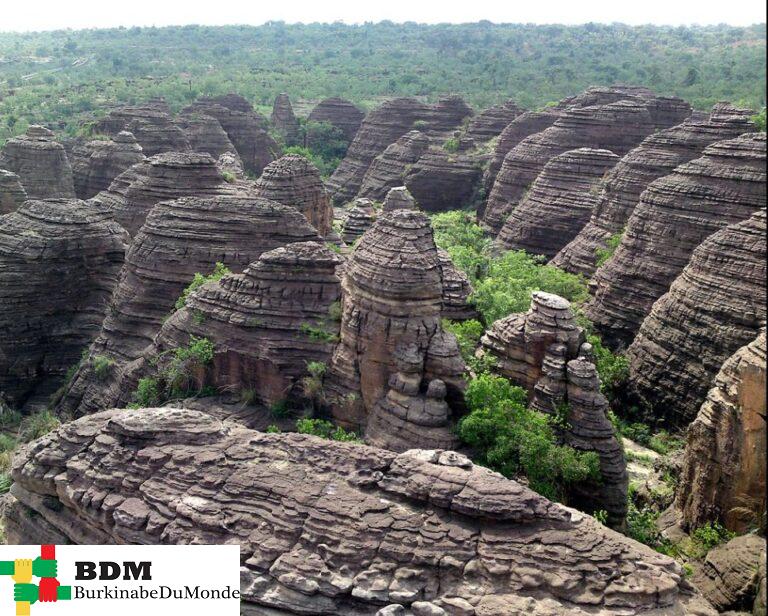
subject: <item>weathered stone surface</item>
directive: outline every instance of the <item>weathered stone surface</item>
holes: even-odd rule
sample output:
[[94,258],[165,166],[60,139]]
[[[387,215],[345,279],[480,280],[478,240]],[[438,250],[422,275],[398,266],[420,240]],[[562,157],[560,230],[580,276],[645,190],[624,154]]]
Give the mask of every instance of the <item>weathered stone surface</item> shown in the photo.
[[533,134],[541,132],[552,125],[561,114],[561,109],[547,108],[539,112],[525,112],[507,125],[501,133],[488,166],[483,177],[483,184],[486,194],[489,196],[497,175],[508,152],[526,138]]
[[98,355],[110,358],[115,363],[107,378],[97,379],[88,361],[76,374],[59,408],[75,414],[82,414],[111,407],[119,398],[119,388],[126,365],[140,357],[145,347],[150,344],[177,300],[196,272],[209,273],[217,262],[222,262],[236,272],[241,271],[265,252],[292,242],[316,240],[317,234],[297,210],[245,192],[235,194],[201,198],[188,197],[160,203],[152,209],[140,231],[135,236],[109,306],[101,332],[90,349],[91,357]]
[[219,122],[216,118],[201,112],[188,111],[179,115],[177,122],[184,132],[189,142],[190,148],[193,152],[210,154],[214,159],[218,159],[222,154],[229,153],[239,157],[237,151]]
[[[751,133],[732,140],[719,142],[706,148],[702,157],[680,166],[671,174],[651,183],[643,193],[631,217],[619,246],[609,261],[597,270],[591,284],[594,298],[586,307],[586,315],[593,321],[607,343],[614,348],[629,344],[656,300],[663,295],[688,262],[694,249],[711,234],[727,225],[747,219],[756,209],[766,207],[766,133]],[[703,399],[703,393],[694,407],[686,409],[689,420]],[[743,340],[727,354],[749,341]],[[715,372],[728,354],[717,362]]]
[[735,538],[723,545],[714,548],[707,554],[704,565],[695,571],[691,580],[713,606],[722,612],[729,610],[737,611],[742,610],[751,612],[757,591],[759,580],[759,570],[766,558],[766,539],[751,534]]
[[76,543],[239,543],[242,555],[241,586],[244,614],[337,614],[347,616],[371,616],[381,609],[407,605],[412,614],[441,614],[423,604],[427,602],[449,614],[504,616],[523,613],[538,616],[585,616],[599,612],[654,616],[715,615],[686,582],[679,564],[602,526],[589,517],[550,502],[521,485],[473,464],[453,452],[415,450],[400,454],[356,444],[332,442],[300,434],[264,434],[190,410],[163,408],[105,412],[72,422],[29,446],[14,464],[12,494],[6,507],[5,526],[10,543],[26,543],[60,537]]
[[673,284],[668,293],[656,302],[627,353],[630,369],[630,385],[634,393],[661,419],[684,426],[693,419],[723,362],[739,348],[752,341],[766,322],[766,210],[761,210],[747,220],[727,227],[708,238],[694,253],[689,263]]
[[0,215],[7,213],[14,212],[27,198],[27,194],[23,187],[19,178],[16,174],[0,168]]
[[466,207],[471,201],[477,189],[482,172],[481,166],[475,157],[462,154],[449,152],[442,148],[429,149],[415,164],[410,166],[405,175],[405,185],[414,197],[421,208],[430,212],[436,212]]
[[271,116],[271,121],[276,130],[282,137],[286,145],[290,146],[298,144],[299,126],[291,104],[289,96],[285,93],[279,93],[275,99]]
[[382,205],[383,212],[391,212],[397,210],[417,210],[418,206],[407,188],[403,186],[399,186],[389,190]]
[[408,132],[386,148],[383,152],[374,159],[365,174],[358,196],[378,201],[382,201],[391,188],[403,185],[405,176],[410,167],[416,163],[429,148],[429,138],[418,130]]
[[[330,315],[331,307],[340,300],[340,281],[335,272],[342,259],[319,242],[296,242],[264,253],[241,274],[232,274],[202,287],[187,298],[186,307],[174,313],[163,325],[150,350],[144,352],[144,358],[152,360],[187,344],[191,336],[205,337],[214,344],[214,359],[204,372],[195,376],[194,391],[210,385],[220,392],[249,392],[248,396],[265,405],[271,405],[289,400],[297,406],[307,401],[300,380],[306,376],[308,362],[326,363],[330,358],[338,325]],[[154,366],[152,361],[143,361],[142,366],[132,371],[132,379],[153,374],[164,366],[162,359]],[[307,331],[308,327],[328,332],[328,338],[318,338]]]
[[[462,396],[464,364],[460,357],[455,337],[442,332],[440,324],[443,301],[442,269],[429,220],[423,213],[410,209],[400,209],[382,214],[363,237],[347,262],[342,280],[342,311],[341,340],[334,353],[325,382],[335,420],[358,430],[365,428],[369,415],[392,386],[390,379],[401,370],[395,357],[406,357],[412,366],[409,379],[416,387],[408,393],[424,397],[429,383],[436,379],[444,381],[450,404]],[[412,401],[408,404],[418,405],[422,401]]]
[[318,170],[309,160],[302,156],[290,153],[267,165],[255,186],[258,193],[263,197],[295,208],[302,213],[322,237],[327,236],[331,230],[333,219],[333,211]]
[[688,429],[683,469],[679,478],[675,504],[684,529],[692,530],[712,521],[722,521],[728,529],[744,533],[765,514],[766,472],[766,335],[764,330],[753,342],[741,348],[724,363],[695,419]]
[[55,141],[53,132],[41,126],[31,125],[25,134],[8,140],[0,152],[0,168],[17,174],[29,199],[66,198],[74,198],[75,194],[71,167],[63,146]]
[[342,233],[342,239],[346,244],[351,245],[367,231],[371,227],[377,215],[377,213],[372,200],[363,198],[358,198],[354,200],[350,209],[346,211],[346,217],[343,222]]
[[440,262],[442,273],[443,297],[442,316],[447,319],[459,321],[478,318],[478,313],[474,306],[469,302],[469,298],[473,291],[470,281],[465,274],[454,265],[448,252],[438,248],[438,257]]
[[472,118],[467,127],[466,136],[478,143],[483,143],[488,141],[501,134],[508,125],[519,116],[525,112],[514,100],[510,99],[500,105],[493,106],[483,111]]
[[601,149],[582,148],[568,151],[550,159],[519,204],[509,215],[496,240],[497,244],[505,249],[521,250],[551,258],[580,232],[589,220],[598,199],[600,185],[603,178],[619,160],[618,156],[607,150]]
[[108,189],[117,176],[136,164],[143,162],[145,158],[141,147],[131,133],[123,131],[117,134],[114,138],[107,140],[95,140],[73,148],[71,162],[75,191],[79,199],[90,199],[100,192]]
[[606,249],[608,240],[611,236],[622,232],[643,192],[651,182],[671,173],[678,166],[700,156],[705,147],[717,141],[734,138],[755,128],[750,119],[751,110],[736,108],[727,103],[720,103],[714,106],[711,114],[702,118],[691,118],[672,128],[655,133],[646,138],[639,146],[626,154],[608,175],[605,181],[590,221],[573,241],[556,256],[551,263],[573,273],[579,273],[591,278],[597,268],[596,253],[598,249]]
[[216,162],[216,166],[224,178],[228,180],[232,178],[236,180],[245,180],[246,177],[242,162],[239,156],[236,152],[223,152],[218,158]]
[[266,133],[267,123],[266,118],[256,112],[247,100],[237,95],[232,94],[223,96],[210,98],[200,98],[182,112],[187,113],[201,113],[217,119],[237,151],[242,161],[246,171],[255,175],[260,175],[266,165],[278,157],[280,150],[279,145]]
[[144,154],[149,157],[166,152],[190,152],[190,145],[184,132],[174,121],[165,103],[157,102],[151,102],[141,105],[120,107],[111,111],[107,115],[94,125],[94,132],[114,137],[123,131],[131,132],[142,148]]
[[347,141],[351,142],[354,138],[365,116],[363,112],[351,102],[345,99],[336,97],[333,97],[324,99],[317,104],[310,113],[308,117],[309,122],[328,123],[340,129]]
[[485,227],[497,234],[509,215],[517,206],[528,188],[551,158],[566,151],[584,147],[609,150],[619,156],[623,156],[657,128],[665,128],[677,124],[690,114],[690,107],[681,106],[677,114],[657,113],[658,98],[633,97],[614,102],[589,106],[573,106],[566,108],[552,126],[525,139],[507,153],[488,198],[482,221]]
[[366,116],[348,150],[344,159],[334,172],[328,183],[334,203],[341,203],[351,200],[359,191],[365,175],[373,160],[391,144],[412,129],[418,129],[430,138],[443,139],[467,117],[471,114],[471,109],[458,97],[453,96],[441,98],[435,105],[426,105],[412,98],[398,98],[387,101]]
[[125,231],[111,219],[109,213],[85,202],[74,200],[29,200],[16,211],[0,217],[0,397],[19,408],[34,397],[50,395],[62,381],[66,370],[78,361],[81,352],[98,332],[105,309],[123,261],[127,238]]

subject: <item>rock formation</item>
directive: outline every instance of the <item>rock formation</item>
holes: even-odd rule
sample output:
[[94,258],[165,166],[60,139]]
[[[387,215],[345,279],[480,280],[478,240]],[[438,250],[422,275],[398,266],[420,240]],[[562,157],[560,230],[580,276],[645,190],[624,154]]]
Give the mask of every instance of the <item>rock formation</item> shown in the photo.
[[358,198],[352,202],[352,207],[347,210],[342,229],[342,239],[346,244],[351,245],[367,231],[373,223],[377,214],[373,203],[370,199]]
[[484,143],[500,135],[509,124],[519,116],[524,113],[523,109],[517,105],[515,101],[510,99],[500,105],[493,106],[483,111],[471,119],[467,127],[466,136],[478,143]]
[[755,128],[749,117],[753,113],[749,110],[736,108],[726,103],[719,103],[713,107],[712,113],[704,118],[692,118],[674,127],[650,135],[637,147],[624,156],[607,176],[590,221],[573,241],[556,256],[552,263],[567,271],[591,277],[597,268],[597,250],[606,250],[609,237],[622,233],[641,195],[651,182],[671,173],[678,166],[700,156],[705,147],[718,141],[734,138]]
[[219,171],[225,179],[232,178],[236,180],[244,180],[246,177],[242,162],[239,156],[236,152],[224,152],[217,158],[216,165]]
[[18,175],[0,168],[0,215],[7,213],[14,212],[27,198],[26,192],[23,187],[18,176]]
[[597,202],[602,177],[619,161],[619,157],[607,150],[581,148],[563,153],[550,159],[519,204],[509,215],[497,238],[497,243],[505,249],[524,250],[533,254],[544,255],[551,260],[587,223]]
[[68,198],[75,198],[71,167],[63,146],[55,141],[53,132],[41,126],[31,125],[25,134],[8,140],[0,152],[0,168],[17,174],[29,199]]
[[421,208],[430,212],[436,212],[462,208],[470,204],[483,170],[474,157],[458,153],[452,153],[440,148],[429,150],[414,164],[409,167],[405,176],[405,185],[414,197]]
[[0,217],[0,398],[19,408],[27,402],[39,403],[52,393],[61,382],[67,369],[77,362],[82,351],[98,332],[110,296],[124,258],[128,234],[110,218],[109,213],[81,200],[29,200],[13,212]]
[[133,106],[124,106],[113,110],[94,125],[94,132],[112,137],[116,137],[121,131],[131,132],[142,148],[144,154],[149,157],[166,152],[190,152],[190,145],[183,131],[174,121],[165,103],[151,102],[145,104]]
[[[593,321],[607,343],[613,348],[629,344],[655,301],[664,294],[686,265],[694,249],[711,234],[727,225],[746,219],[757,209],[766,206],[766,133],[751,133],[735,139],[719,142],[706,148],[702,157],[680,166],[671,174],[651,183],[644,192],[630,219],[620,244],[610,260],[597,271],[592,281],[593,300],[587,305],[586,314]],[[690,419],[700,403],[703,395],[695,406],[686,410]],[[716,371],[726,357],[721,357],[716,366]]]
[[493,155],[483,177],[483,184],[486,194],[490,194],[497,175],[508,152],[526,138],[551,126],[561,114],[561,110],[546,107],[542,112],[525,112],[508,124],[501,133],[494,149]]
[[727,227],[708,238],[693,254],[689,263],[672,285],[668,293],[656,302],[627,353],[630,369],[630,386],[643,403],[649,407],[657,417],[676,424],[685,425],[693,420],[723,362],[739,348],[752,341],[766,322],[766,210],[761,210],[747,220]]
[[291,104],[289,96],[285,93],[280,93],[275,99],[271,116],[271,122],[284,141],[286,145],[290,146],[298,144],[299,126]]
[[463,120],[471,114],[471,109],[458,97],[445,97],[433,105],[425,105],[412,98],[399,98],[386,101],[365,118],[348,150],[344,159],[329,180],[328,185],[334,203],[342,203],[351,200],[359,191],[367,170],[375,158],[404,134],[413,129],[417,129],[429,137],[437,139],[447,137],[449,133],[460,125]]
[[323,238],[331,232],[333,218],[333,211],[318,170],[309,160],[302,156],[290,153],[267,165],[255,186],[259,194],[263,197],[295,208],[302,213]]
[[382,201],[391,188],[403,185],[405,176],[409,168],[416,163],[427,150],[429,146],[429,138],[418,130],[408,132],[386,148],[383,152],[374,159],[363,177],[362,184],[358,193],[359,197]]
[[656,129],[668,127],[677,124],[690,114],[690,108],[682,105],[677,114],[656,114],[657,99],[632,98],[615,102],[590,106],[575,106],[566,108],[552,126],[525,139],[507,153],[488,198],[482,223],[492,232],[498,233],[509,214],[515,209],[530,185],[551,158],[566,151],[585,147],[599,149],[607,149],[621,157]]
[[71,160],[75,191],[79,199],[90,199],[103,190],[107,190],[116,177],[134,165],[144,161],[145,157],[141,147],[131,133],[123,131],[110,140],[95,140],[73,148],[73,154]]
[[418,209],[418,205],[416,204],[415,200],[405,186],[399,186],[389,190],[382,205],[383,212],[391,212],[397,210],[414,210]]
[[[229,274],[218,281],[202,287],[187,298],[185,307],[173,314],[163,325],[150,351],[143,354],[145,358],[169,357],[174,349],[185,346],[192,336],[209,339],[214,345],[215,354],[211,365],[195,384],[195,390],[210,385],[220,392],[246,392],[264,405],[271,405],[290,400],[296,404],[307,399],[300,380],[307,375],[307,365],[311,362],[326,363],[330,358],[338,325],[330,315],[331,307],[340,300],[340,282],[335,272],[342,259],[319,242],[296,242],[264,253],[241,274]],[[162,368],[162,360],[154,365],[151,360],[136,370],[137,375],[153,374],[155,366]],[[329,335],[321,337],[312,334],[316,330],[327,331]]]
[[203,113],[190,111],[179,115],[176,123],[182,128],[189,142],[191,151],[199,153],[206,153],[217,159],[226,152],[239,157],[233,144],[217,119]]
[[468,300],[473,291],[471,284],[467,276],[454,265],[448,252],[438,248],[438,253],[442,274],[443,297],[442,318],[459,321],[478,318],[478,312]]
[[333,442],[306,435],[261,433],[189,409],[111,410],[72,422],[30,446],[16,461],[12,471],[13,485],[4,520],[9,543],[238,543],[241,547],[242,610],[244,614],[328,614],[371,616],[386,605],[390,614],[454,614],[496,616],[524,613],[533,616],[586,616],[597,612],[655,616],[715,615],[688,583],[676,562],[601,526],[590,517],[552,503],[523,486],[479,466],[455,452],[419,450],[399,454],[358,444]]
[[338,128],[342,133],[347,142],[352,142],[365,116],[365,114],[352,103],[348,100],[336,97],[324,99],[318,103],[310,113],[308,117],[308,122],[328,123]]
[[59,409],[74,414],[83,414],[110,407],[118,402],[125,365],[141,356],[142,352],[152,341],[177,300],[196,272],[207,274],[212,271],[216,262],[221,262],[235,271],[241,271],[265,252],[289,243],[317,239],[316,233],[297,210],[244,192],[210,197],[188,197],[160,203],[152,209],[126,255],[125,265],[111,300],[101,332],[90,349],[91,357],[100,356],[109,358],[114,364],[108,378],[97,379],[88,361],[79,369]]
[[[430,400],[439,403],[437,393],[445,390],[451,403],[462,395],[464,367],[455,338],[442,332],[440,323],[443,300],[442,271],[429,220],[423,213],[410,209],[400,209],[382,214],[363,237],[347,262],[342,280],[342,320],[340,340],[330,364],[326,384],[334,418],[343,425],[362,431],[371,413],[393,387],[402,389],[402,382],[410,383],[409,388],[399,393],[414,398],[400,403],[414,411],[414,422],[395,431],[393,425],[399,419],[409,423],[408,414],[394,412],[391,405],[376,410],[378,414],[394,414],[386,429],[378,430],[384,423],[378,420],[366,436],[374,440],[399,438],[405,440],[420,433],[422,411],[417,410],[427,404],[427,392],[432,381],[443,381],[443,386],[435,383]],[[449,436],[449,413],[441,418],[440,430]],[[417,446],[418,440],[409,442],[411,447]]]
[[753,342],[741,348],[724,363],[695,419],[688,429],[683,469],[679,478],[675,504],[684,529],[692,530],[712,521],[721,521],[728,529],[741,533],[745,532],[765,515],[766,473],[766,335],[764,330]]

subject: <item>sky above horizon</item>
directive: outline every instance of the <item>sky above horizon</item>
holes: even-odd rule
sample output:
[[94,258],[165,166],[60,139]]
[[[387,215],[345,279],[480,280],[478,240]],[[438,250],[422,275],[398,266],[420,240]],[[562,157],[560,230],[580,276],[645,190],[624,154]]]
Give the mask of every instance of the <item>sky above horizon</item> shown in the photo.
[[270,21],[284,21],[288,23],[333,22],[358,23],[387,20],[398,22],[413,21],[421,23],[460,23],[487,20],[497,23],[580,24],[586,22],[666,25],[715,24],[747,25],[766,22],[766,7],[763,0],[732,0],[722,3],[687,0],[646,0],[642,2],[623,2],[619,0],[550,0],[546,2],[518,2],[498,0],[473,0],[466,2],[426,0],[384,0],[363,2],[359,0],[289,0],[285,2],[263,2],[232,0],[221,5],[197,0],[133,0],[129,2],[112,2],[101,0],[4,0],[11,5],[3,8],[0,17],[0,31],[27,31],[135,26],[261,24]]

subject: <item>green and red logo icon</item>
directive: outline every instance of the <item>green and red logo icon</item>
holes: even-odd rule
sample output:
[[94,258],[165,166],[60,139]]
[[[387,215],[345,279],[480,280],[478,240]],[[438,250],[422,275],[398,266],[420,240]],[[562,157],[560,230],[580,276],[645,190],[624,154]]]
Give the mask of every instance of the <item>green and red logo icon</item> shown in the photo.
[[[16,616],[30,616],[30,606],[38,601],[45,603],[71,599],[72,593],[72,586],[62,586],[57,579],[57,564],[54,545],[42,545],[40,557],[33,559],[18,559],[14,561],[0,561],[0,575],[10,575],[14,581],[14,600],[16,604]],[[33,576],[40,578],[38,584],[33,583]]]

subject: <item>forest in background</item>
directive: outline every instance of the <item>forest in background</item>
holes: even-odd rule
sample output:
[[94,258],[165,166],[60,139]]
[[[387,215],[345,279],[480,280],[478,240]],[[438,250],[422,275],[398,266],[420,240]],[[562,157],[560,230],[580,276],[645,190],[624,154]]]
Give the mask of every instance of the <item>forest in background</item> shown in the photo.
[[385,97],[404,95],[433,99],[444,93],[459,93],[479,109],[512,97],[524,107],[535,108],[580,92],[590,85],[643,84],[661,94],[681,96],[703,111],[719,100],[730,100],[758,109],[765,104],[766,76],[766,25],[738,26],[679,27],[588,24],[577,26],[476,23],[431,25],[385,22],[359,25],[269,23],[259,26],[133,28],[0,34],[0,142],[25,130],[28,123],[42,123],[62,132],[75,133],[80,122],[116,103],[132,103],[163,95],[175,110],[199,96],[239,92],[263,111],[268,110],[276,93],[288,92],[300,113],[308,111],[310,103],[330,95],[344,96],[368,110]]

